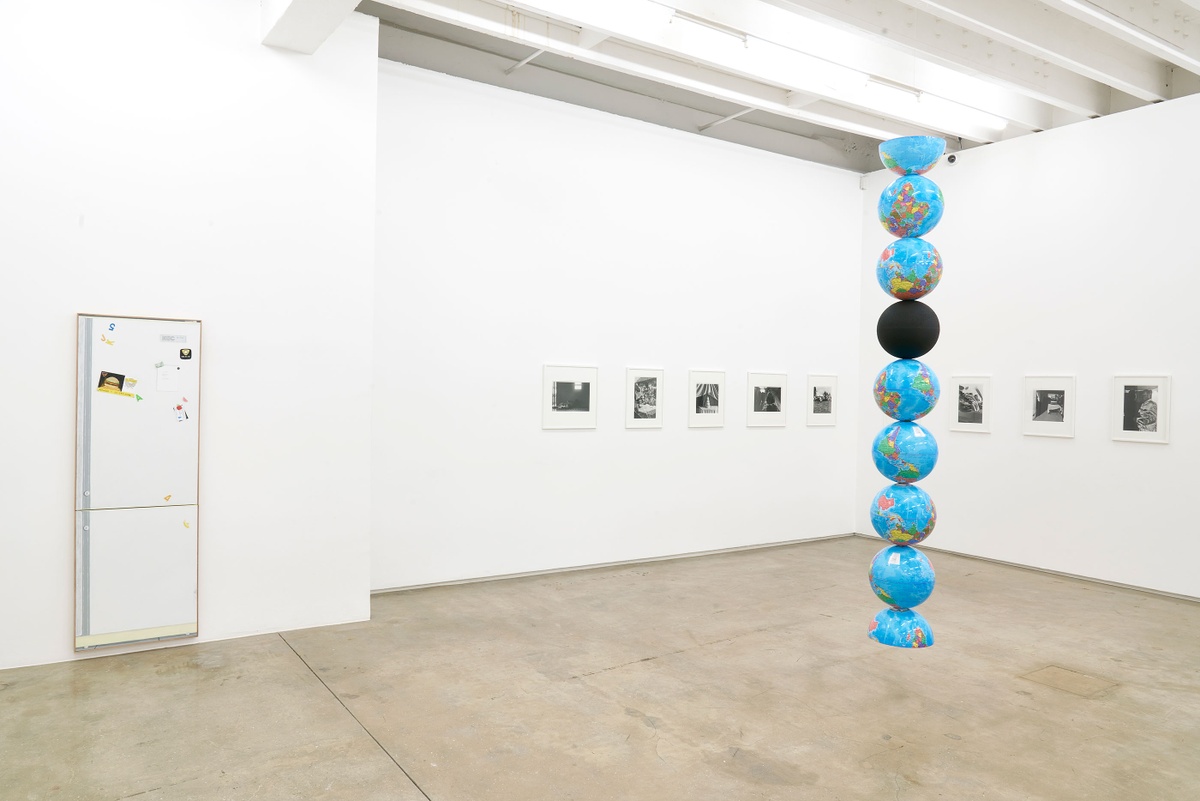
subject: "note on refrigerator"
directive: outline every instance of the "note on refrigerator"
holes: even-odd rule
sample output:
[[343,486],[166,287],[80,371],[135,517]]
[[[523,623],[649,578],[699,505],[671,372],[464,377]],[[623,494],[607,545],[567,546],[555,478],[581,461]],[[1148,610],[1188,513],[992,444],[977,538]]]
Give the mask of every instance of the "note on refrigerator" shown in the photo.
[[166,364],[157,370],[157,390],[161,392],[165,391],[170,392],[175,392],[179,390],[181,386],[181,367],[171,364]]

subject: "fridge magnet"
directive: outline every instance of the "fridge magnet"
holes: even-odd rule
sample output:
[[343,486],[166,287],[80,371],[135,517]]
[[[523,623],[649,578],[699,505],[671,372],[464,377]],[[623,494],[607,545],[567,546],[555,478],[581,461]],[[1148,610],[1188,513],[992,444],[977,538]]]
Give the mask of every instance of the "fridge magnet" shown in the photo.
[[126,378],[125,375],[105,371],[101,371],[99,378],[98,389],[111,392],[123,392]]

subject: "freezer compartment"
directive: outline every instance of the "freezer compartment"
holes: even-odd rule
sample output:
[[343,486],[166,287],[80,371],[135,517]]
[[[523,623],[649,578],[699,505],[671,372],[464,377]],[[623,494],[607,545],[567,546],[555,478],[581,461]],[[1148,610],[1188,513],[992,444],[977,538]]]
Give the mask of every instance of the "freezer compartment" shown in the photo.
[[197,506],[183,505],[133,509],[76,511],[76,651],[102,646],[197,635]]

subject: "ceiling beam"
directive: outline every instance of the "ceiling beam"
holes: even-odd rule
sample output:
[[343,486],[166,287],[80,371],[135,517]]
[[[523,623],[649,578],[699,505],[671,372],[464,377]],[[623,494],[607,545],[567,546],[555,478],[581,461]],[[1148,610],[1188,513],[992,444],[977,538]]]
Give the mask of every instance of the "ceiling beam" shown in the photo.
[[926,11],[943,20],[966,28],[1090,79],[1106,84],[1146,102],[1160,101],[1169,98],[1167,67],[1161,60],[1143,51],[1122,46],[1092,26],[1071,17],[1056,13],[1045,4],[1032,0],[1018,2],[996,3],[989,0],[901,0],[904,4]]
[[1109,84],[1062,67],[996,38],[971,29],[963,24],[951,22],[896,0],[763,0],[802,15],[835,21],[860,30],[879,44],[908,47],[928,59],[978,76],[1052,105],[1080,119],[1108,114],[1111,109],[1111,89]]
[[[616,0],[606,3],[562,3],[563,7],[584,7],[595,12],[584,19],[561,20],[548,15],[534,15],[515,11],[513,3],[500,4],[486,0],[382,0],[382,4],[513,42],[740,105],[875,139],[937,133],[942,129],[910,119],[919,99],[911,95],[891,98],[893,104],[908,107],[907,119],[892,119],[893,113],[869,103],[864,107],[792,108],[787,101],[790,90],[802,88],[757,76],[763,68],[779,69],[769,63],[778,52],[770,47],[748,49],[756,68],[745,71],[708,66],[714,61],[722,65],[738,49],[747,50],[743,43],[724,33],[677,19],[672,25],[673,10],[642,0]],[[801,75],[807,81],[825,80],[820,95],[829,98],[836,92],[827,79],[865,83],[867,77],[801,54],[791,54],[804,63],[798,68],[794,63],[787,65],[788,76]],[[973,124],[953,134],[973,142],[994,141],[1002,132]],[[580,47],[579,27],[610,36],[591,48]]]
[[353,11],[358,4],[358,0],[261,0],[262,44],[310,55],[315,52]]
[[1045,4],[1088,25],[1092,26],[1148,54],[1194,73],[1200,73],[1200,21],[1191,11],[1192,7],[1177,0],[1156,0],[1152,2],[1131,3],[1124,0],[1119,3],[1107,0],[1042,0]]
[[[670,6],[651,0],[509,0],[505,13],[515,18],[514,9],[522,9],[530,18],[528,28],[540,30],[553,23],[599,31],[647,50],[768,85],[813,95],[858,112],[895,118],[907,124],[941,132],[975,142],[989,142],[1045,126],[1052,115],[1049,109],[1038,109],[1027,98],[1006,94],[1011,108],[980,108],[979,98],[1006,93],[985,84],[964,103],[963,84],[981,85],[904,53],[885,52],[828,27],[823,28],[756,0],[748,5],[751,14],[716,3],[673,0]],[[774,40],[784,36],[776,27],[790,24],[803,30],[785,32],[788,40],[803,32],[801,45],[784,45]],[[871,71],[845,65],[847,50]],[[848,44],[843,49],[829,45],[827,40],[836,34]],[[511,33],[517,25],[511,21],[505,25]],[[456,10],[465,7],[461,0],[454,1]],[[1009,131],[1011,121],[1022,131]],[[821,47],[819,56],[806,51]]]
[[1052,111],[1048,105],[1025,94],[975,78],[914,54],[910,47],[897,47],[891,42],[874,40],[861,34],[799,15],[764,2],[714,3],[703,0],[671,0],[670,5],[696,19],[753,37],[747,46],[756,45],[758,40],[786,50],[798,51],[884,81],[1000,117],[1028,130],[1049,128]]

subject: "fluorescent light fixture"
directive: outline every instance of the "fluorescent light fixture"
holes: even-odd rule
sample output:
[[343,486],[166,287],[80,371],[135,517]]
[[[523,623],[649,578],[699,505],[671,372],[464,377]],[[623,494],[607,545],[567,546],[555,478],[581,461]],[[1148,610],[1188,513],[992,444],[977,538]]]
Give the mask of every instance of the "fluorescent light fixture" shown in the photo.
[[748,35],[744,32],[728,26],[708,20],[702,17],[696,16],[680,10],[676,10],[672,17],[678,19],[688,22],[731,36],[747,44]]
[[867,78],[867,82],[912,95],[919,99],[922,95],[922,91],[895,81],[872,75]]
[[936,95],[892,82],[870,79],[865,85],[855,101],[862,107],[874,109],[879,113],[895,116],[932,131],[942,131],[978,141],[994,141],[1007,129],[1008,120]]

